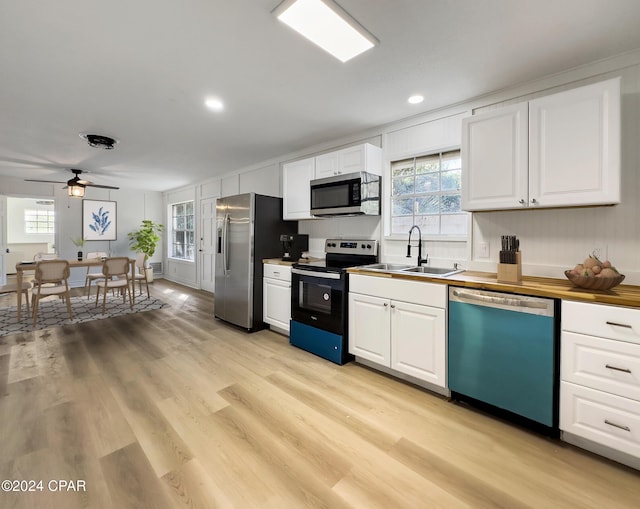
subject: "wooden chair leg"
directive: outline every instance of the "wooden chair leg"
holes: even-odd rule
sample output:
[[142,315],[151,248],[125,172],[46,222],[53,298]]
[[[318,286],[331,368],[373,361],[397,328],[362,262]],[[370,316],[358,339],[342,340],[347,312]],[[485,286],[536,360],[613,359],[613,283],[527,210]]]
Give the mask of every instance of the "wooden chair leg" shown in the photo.
[[70,294],[68,290],[65,295],[66,304],[69,315],[70,320],[73,320],[72,307],[71,309]]
[[102,310],[102,314],[105,314],[106,308],[106,303],[107,289],[108,289],[106,285],[104,288],[103,301]]

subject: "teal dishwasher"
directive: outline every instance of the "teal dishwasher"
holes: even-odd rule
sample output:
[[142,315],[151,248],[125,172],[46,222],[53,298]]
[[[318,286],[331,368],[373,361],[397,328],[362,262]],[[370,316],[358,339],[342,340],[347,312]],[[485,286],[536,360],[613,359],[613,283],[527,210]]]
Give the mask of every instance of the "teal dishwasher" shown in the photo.
[[452,399],[474,404],[486,410],[517,421],[551,435],[557,435],[558,425],[558,411],[559,327],[558,323],[559,303],[553,299],[455,287],[449,287],[448,350],[448,383]]

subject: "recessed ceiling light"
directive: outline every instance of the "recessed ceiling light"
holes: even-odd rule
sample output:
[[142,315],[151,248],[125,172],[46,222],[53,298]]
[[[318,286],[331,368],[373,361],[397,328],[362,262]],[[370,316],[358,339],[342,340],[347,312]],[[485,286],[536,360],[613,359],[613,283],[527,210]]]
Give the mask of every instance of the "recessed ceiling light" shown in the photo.
[[326,51],[341,61],[345,62],[374,46],[378,41],[345,11],[331,0],[284,0],[273,12],[277,18]]
[[219,99],[215,98],[210,98],[206,99],[205,104],[208,108],[214,111],[220,111],[224,110],[224,106],[223,102]]
[[407,99],[410,104],[418,104],[424,101],[424,96],[420,95],[413,95]]

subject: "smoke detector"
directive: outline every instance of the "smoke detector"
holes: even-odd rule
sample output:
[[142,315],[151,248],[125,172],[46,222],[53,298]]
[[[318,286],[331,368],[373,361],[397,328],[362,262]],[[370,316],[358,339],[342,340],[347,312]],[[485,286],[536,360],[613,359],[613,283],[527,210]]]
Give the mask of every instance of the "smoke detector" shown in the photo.
[[119,141],[115,139],[104,135],[94,134],[80,133],[80,137],[86,140],[91,147],[102,148],[108,150],[113,149],[115,144]]

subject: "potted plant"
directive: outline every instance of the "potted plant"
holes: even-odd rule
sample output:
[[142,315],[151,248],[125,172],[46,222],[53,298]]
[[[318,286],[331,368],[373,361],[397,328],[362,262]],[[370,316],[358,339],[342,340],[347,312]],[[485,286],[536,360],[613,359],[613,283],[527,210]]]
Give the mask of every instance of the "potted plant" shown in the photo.
[[130,240],[130,246],[136,253],[145,253],[145,259],[144,266],[147,277],[147,281],[153,281],[153,269],[147,264],[147,260],[153,256],[156,248],[160,240],[159,234],[164,230],[164,226],[151,220],[142,220],[141,227],[127,234]]
[[85,240],[81,237],[76,238],[70,237],[69,236],[70,239],[73,243],[79,249],[77,253],[77,260],[81,261],[83,258],[83,253],[82,248],[85,244]]

